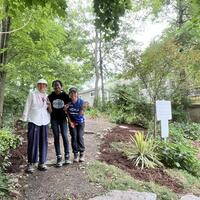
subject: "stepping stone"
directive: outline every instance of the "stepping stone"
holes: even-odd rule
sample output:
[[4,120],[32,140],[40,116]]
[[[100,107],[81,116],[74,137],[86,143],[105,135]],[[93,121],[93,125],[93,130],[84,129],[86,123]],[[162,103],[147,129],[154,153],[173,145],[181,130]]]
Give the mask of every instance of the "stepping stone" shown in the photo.
[[122,191],[118,190],[114,190],[110,192],[105,195],[96,197],[89,199],[90,200],[156,200],[156,194],[152,193],[144,192],[136,192],[129,190],[131,191]]
[[200,200],[200,197],[195,196],[191,194],[188,194],[184,196],[180,199],[183,200]]
[[128,127],[126,126],[120,125],[119,127],[124,129],[128,129]]

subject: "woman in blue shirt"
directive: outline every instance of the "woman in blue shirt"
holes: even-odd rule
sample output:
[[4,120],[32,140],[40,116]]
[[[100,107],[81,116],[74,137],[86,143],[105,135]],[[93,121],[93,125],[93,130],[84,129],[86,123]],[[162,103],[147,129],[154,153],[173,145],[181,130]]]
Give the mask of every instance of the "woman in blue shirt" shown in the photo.
[[[72,87],[69,91],[69,97],[70,95],[71,102],[70,102],[67,110],[69,123],[69,127],[71,138],[72,149],[74,154],[74,162],[83,162],[85,161],[84,156],[85,147],[84,142],[84,129],[85,125],[84,110],[84,101],[78,97],[78,93],[76,88]],[[79,159],[78,157],[79,155]]]

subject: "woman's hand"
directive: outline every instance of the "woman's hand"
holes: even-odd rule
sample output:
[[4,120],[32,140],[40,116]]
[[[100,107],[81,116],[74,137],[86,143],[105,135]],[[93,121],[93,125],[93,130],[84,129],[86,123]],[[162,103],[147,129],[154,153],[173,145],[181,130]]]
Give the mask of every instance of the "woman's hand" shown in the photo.
[[52,108],[51,103],[47,97],[46,103],[47,105],[47,109],[50,114],[52,112]]
[[46,102],[48,107],[51,106],[51,103],[48,98],[47,98]]
[[75,128],[75,123],[74,123],[70,121],[69,123],[71,128]]
[[66,112],[69,107],[69,104],[65,104],[63,110]]

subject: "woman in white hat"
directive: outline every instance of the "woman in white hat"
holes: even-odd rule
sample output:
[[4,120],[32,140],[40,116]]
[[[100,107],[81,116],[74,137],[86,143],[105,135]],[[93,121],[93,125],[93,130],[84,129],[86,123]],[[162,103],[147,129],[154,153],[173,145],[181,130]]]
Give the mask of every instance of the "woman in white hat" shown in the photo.
[[[28,164],[26,172],[33,173],[35,164],[38,163],[38,169],[44,171],[48,170],[45,164],[45,163],[47,159],[48,139],[48,125],[50,121],[50,116],[49,112],[51,112],[51,105],[47,97],[46,91],[47,89],[47,81],[43,79],[39,79],[37,83],[37,89],[29,93],[24,110],[22,120],[28,122],[28,136],[27,134],[28,142],[28,147],[27,151],[28,157]],[[38,161],[38,148],[39,150],[39,164]]]

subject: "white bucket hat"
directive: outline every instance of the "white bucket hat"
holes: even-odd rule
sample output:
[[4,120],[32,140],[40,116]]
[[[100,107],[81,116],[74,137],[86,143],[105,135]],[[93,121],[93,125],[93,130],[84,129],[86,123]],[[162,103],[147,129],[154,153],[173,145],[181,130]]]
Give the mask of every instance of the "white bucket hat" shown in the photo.
[[48,85],[46,80],[44,79],[39,79],[37,82],[37,84],[41,84],[40,83]]

